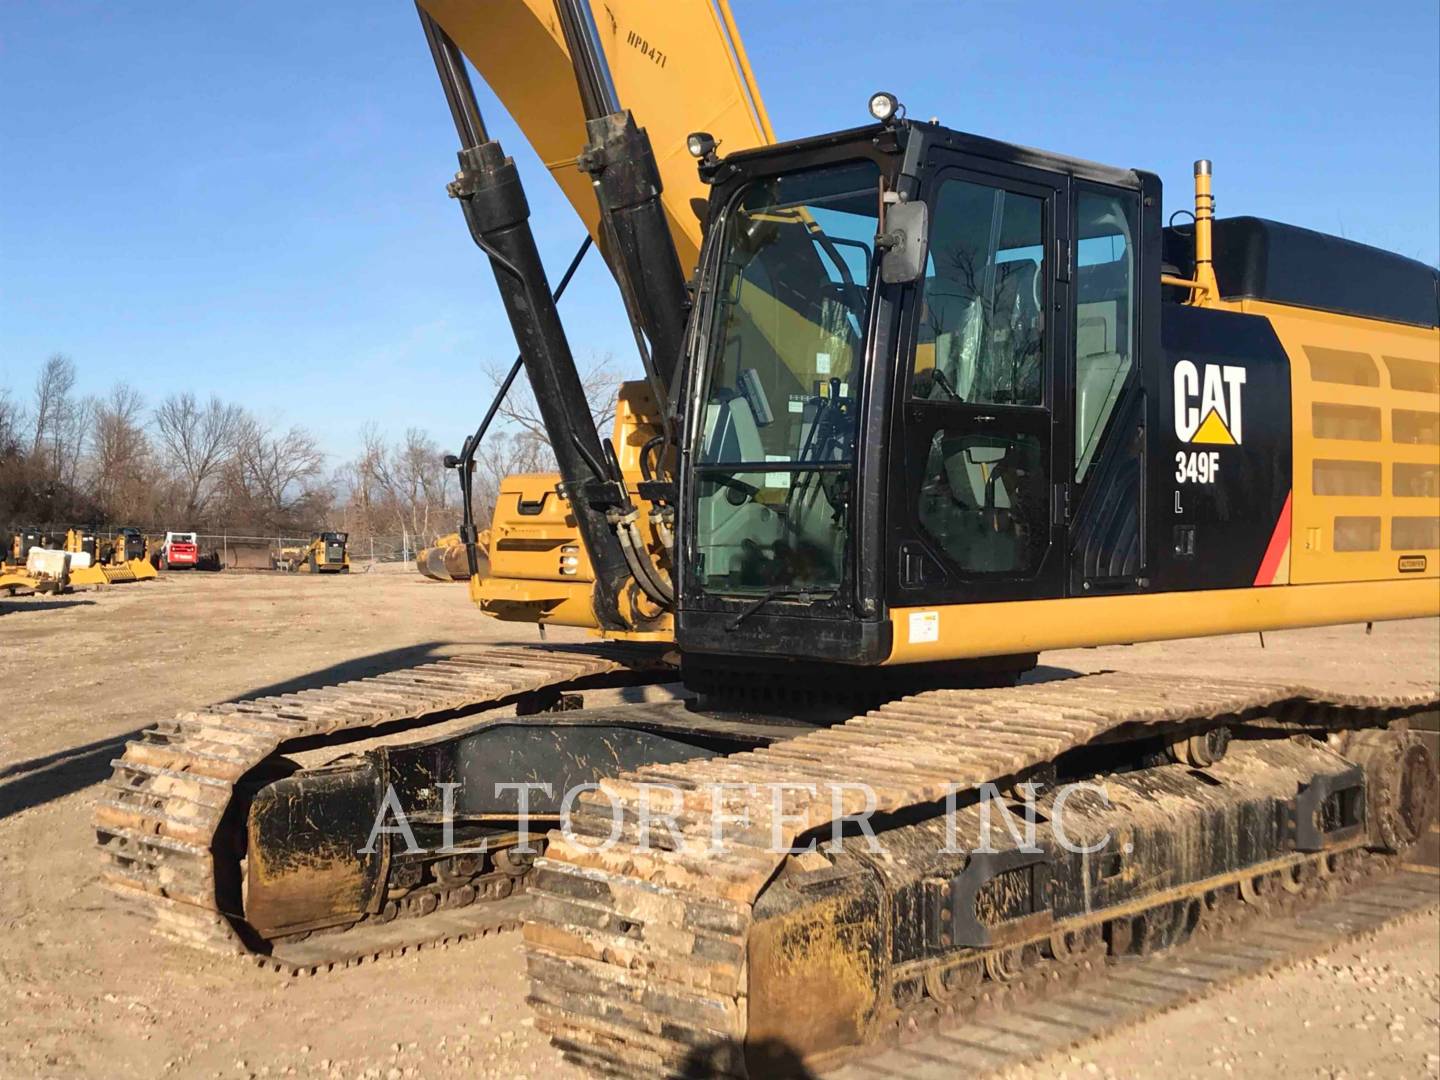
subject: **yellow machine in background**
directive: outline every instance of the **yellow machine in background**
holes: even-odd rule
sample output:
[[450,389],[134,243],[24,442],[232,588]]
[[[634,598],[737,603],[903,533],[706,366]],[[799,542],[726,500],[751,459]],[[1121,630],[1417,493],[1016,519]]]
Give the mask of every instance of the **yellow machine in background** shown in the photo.
[[[433,580],[445,582],[467,582],[470,577],[465,546],[458,533],[452,532],[436,539],[432,545],[416,552],[416,567],[422,575]],[[483,530],[478,539],[478,551],[481,561],[479,573],[482,578],[489,575],[488,553],[490,538],[489,530]]]
[[92,529],[68,529],[62,537],[33,529],[21,529],[12,538],[4,560],[0,560],[0,588],[56,591],[151,579],[159,576],[150,560],[149,541],[136,529],[124,527],[108,538],[101,538]]
[[151,556],[150,541],[137,528],[124,527],[116,530],[108,540],[98,542],[97,547],[100,565],[107,583],[116,583],[149,580],[159,577]]
[[[508,475],[502,482],[486,545],[488,567],[471,581],[471,596],[485,612],[499,620],[598,628],[591,602],[594,577],[589,557],[556,473]],[[621,384],[611,442],[626,483],[634,490],[646,475],[641,463],[643,448],[659,431],[654,400],[648,385],[640,380]],[[625,636],[646,640],[669,633],[669,615],[648,608],[639,588],[632,588],[627,599],[640,628]],[[641,510],[634,523],[650,556],[663,565],[665,550],[644,500],[636,500]]]
[[326,573],[347,573],[351,570],[348,554],[348,532],[323,531],[313,534],[309,543],[302,547],[282,548],[272,559],[272,568],[289,572]]
[[[100,543],[96,533],[87,529],[72,529],[67,531],[63,550],[72,556],[69,572],[69,581],[72,586],[81,587],[111,583],[110,573],[113,569],[101,565],[99,559]],[[127,568],[124,572],[129,575],[116,580],[139,580]]]
[[36,590],[42,583],[26,570],[26,558],[30,547],[39,545],[42,538],[36,529],[20,529],[13,534],[0,560],[0,590],[10,595],[22,590],[28,592]]

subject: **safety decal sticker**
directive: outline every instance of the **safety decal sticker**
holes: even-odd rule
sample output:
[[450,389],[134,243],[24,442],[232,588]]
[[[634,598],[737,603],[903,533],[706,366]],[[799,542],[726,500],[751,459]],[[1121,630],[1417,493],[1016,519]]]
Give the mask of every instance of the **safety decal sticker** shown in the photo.
[[939,642],[939,611],[926,611],[912,612],[908,619],[908,640],[912,644]]

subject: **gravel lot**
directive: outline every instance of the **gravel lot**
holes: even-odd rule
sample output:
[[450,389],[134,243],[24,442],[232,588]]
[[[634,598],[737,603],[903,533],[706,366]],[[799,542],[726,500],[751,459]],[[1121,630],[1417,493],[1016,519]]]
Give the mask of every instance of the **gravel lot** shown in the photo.
[[[113,909],[99,886],[88,821],[95,791],[128,736],[160,717],[215,701],[335,682],[498,641],[534,641],[533,631],[501,625],[475,614],[463,590],[390,569],[341,577],[170,573],[159,580],[62,598],[0,600],[0,1076],[442,1077],[576,1076],[533,1030],[523,1002],[522,963],[515,934],[307,980],[288,980],[157,940]],[[1349,946],[1015,1074],[1026,1076],[1409,1076],[1440,1075],[1440,927],[1422,919],[1386,931],[1366,947]],[[1253,636],[1046,655],[1045,664],[1085,671],[1109,667],[1270,677],[1355,686],[1435,679],[1440,642],[1434,620],[1266,635],[1265,647]]]

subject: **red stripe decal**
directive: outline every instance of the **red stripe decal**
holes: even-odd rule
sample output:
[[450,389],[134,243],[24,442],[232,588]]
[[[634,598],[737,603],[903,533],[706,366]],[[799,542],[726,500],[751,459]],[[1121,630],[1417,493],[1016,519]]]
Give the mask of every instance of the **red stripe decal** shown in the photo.
[[1280,565],[1281,560],[1290,541],[1292,504],[1293,492],[1288,493],[1254,582],[1255,586],[1269,585],[1273,583]]

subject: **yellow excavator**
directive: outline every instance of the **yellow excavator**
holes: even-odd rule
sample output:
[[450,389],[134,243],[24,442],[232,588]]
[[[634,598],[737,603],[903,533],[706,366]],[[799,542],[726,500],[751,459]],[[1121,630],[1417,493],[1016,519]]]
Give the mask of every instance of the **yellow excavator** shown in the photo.
[[[1218,930],[1394,866],[1434,819],[1435,756],[1411,726],[1438,706],[1433,684],[1365,694],[1244,679],[1105,674],[1025,680],[1043,650],[1440,614],[1440,316],[1435,268],[1339,238],[1259,218],[1214,219],[1210,162],[1196,162],[1192,226],[1167,228],[1159,178],[909,119],[895,94],[875,93],[864,126],[775,143],[726,3],[421,0],[419,17],[462,147],[448,190],[492,272],[548,433],[558,473],[507,479],[491,524],[484,576],[469,484],[474,457],[496,406],[455,456],[471,592],[484,611],[505,621],[590,628],[593,644],[497,647],[334,687],[213,707],[159,722],[127,746],[94,816],[107,883],[166,936],[303,973],[524,923],[531,1001],[542,1027],[574,1062],[611,1074],[768,1076],[833,1062],[937,1015],[961,1018],[1016,987],[1038,995],[1087,966],[1181,944],[1210,920]],[[505,102],[588,226],[619,287],[646,377],[623,388],[610,439],[595,430],[556,305],[534,244],[520,172],[485,130],[466,58]],[[587,707],[587,693],[681,683],[675,699]],[[303,769],[287,753],[377,732],[362,751]],[[460,715],[474,724],[427,739],[427,725]],[[1041,831],[992,833],[997,813]]]

